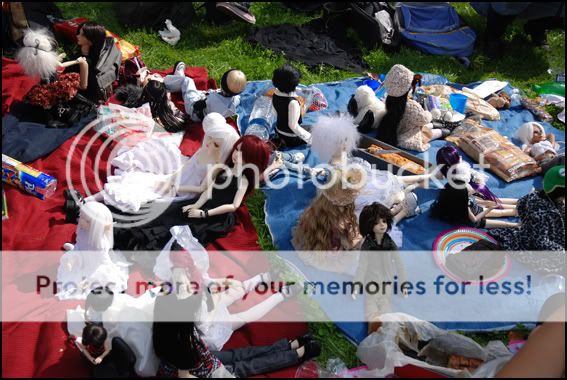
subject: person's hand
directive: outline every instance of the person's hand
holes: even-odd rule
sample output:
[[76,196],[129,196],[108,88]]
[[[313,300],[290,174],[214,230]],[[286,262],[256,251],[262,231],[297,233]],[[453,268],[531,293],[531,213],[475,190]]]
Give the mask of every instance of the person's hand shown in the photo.
[[205,218],[205,213],[203,210],[197,209],[190,209],[188,212],[188,217],[191,218]]
[[97,365],[101,363],[103,359],[100,357],[98,357],[94,359],[93,362],[94,365]]

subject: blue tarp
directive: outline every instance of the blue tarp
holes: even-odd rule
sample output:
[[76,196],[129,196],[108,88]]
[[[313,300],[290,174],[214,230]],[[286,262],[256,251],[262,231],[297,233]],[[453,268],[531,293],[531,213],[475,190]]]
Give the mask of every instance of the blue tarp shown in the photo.
[[[271,232],[274,243],[280,251],[294,251],[291,243],[292,229],[302,213],[316,195],[315,185],[305,180],[303,189],[298,190],[295,182],[299,181],[295,177],[289,185],[280,190],[264,188],[266,196],[266,222]],[[428,211],[438,192],[434,189],[417,189],[417,193],[422,213],[415,217],[402,221],[399,226],[402,230],[404,235],[401,251],[430,251],[436,237],[453,226],[430,218]],[[362,296],[356,302],[347,297],[342,299],[313,296],[329,317],[354,342],[359,342],[366,336],[366,325],[362,323],[341,322],[346,312],[350,318],[364,320]],[[328,102],[328,108],[318,112],[308,113],[304,118],[304,125],[312,125],[321,114],[333,114],[337,112],[347,112],[348,101],[358,86],[362,85],[363,77],[349,80],[314,85],[322,90]],[[487,184],[495,194],[501,197],[518,198],[528,193],[534,188],[541,188],[541,177],[533,177],[507,183],[488,171],[490,178]],[[528,111],[518,107],[501,111],[501,120],[492,122],[483,120],[484,125],[495,129],[504,136],[514,136],[517,128],[525,122],[534,120],[533,115]],[[240,129],[245,132],[255,98],[271,85],[270,81],[249,82],[245,91],[241,96],[241,103],[238,110]],[[310,280],[326,280],[347,281],[351,280],[350,276],[319,271],[304,264],[295,252],[286,252],[282,257],[292,264]],[[426,270],[439,271],[430,253],[413,253],[413,257],[402,252],[402,256],[409,274]],[[494,322],[496,323],[436,323],[441,327],[449,329],[472,330],[483,331],[511,327],[516,323]],[[435,162],[435,155],[439,148],[447,144],[445,141],[434,141],[430,150],[422,154],[411,152],[422,158],[429,157],[431,162]],[[528,313],[539,308],[527,302],[514,302],[513,307],[521,316],[522,310]],[[449,83],[446,78],[433,75],[424,75],[423,85]],[[314,166],[320,163],[319,159],[306,147],[297,150],[306,154],[306,164]],[[517,263],[513,263],[512,269],[507,278],[514,278],[527,269]],[[423,305],[424,308],[457,308],[446,299],[435,305]],[[545,122],[546,131],[555,133],[558,140],[564,141],[564,132],[555,129]],[[464,153],[463,158],[472,163]],[[399,302],[394,297],[394,307]],[[466,85],[473,88],[477,83]],[[273,183],[278,184],[277,176]],[[543,294],[541,302],[546,298]]]

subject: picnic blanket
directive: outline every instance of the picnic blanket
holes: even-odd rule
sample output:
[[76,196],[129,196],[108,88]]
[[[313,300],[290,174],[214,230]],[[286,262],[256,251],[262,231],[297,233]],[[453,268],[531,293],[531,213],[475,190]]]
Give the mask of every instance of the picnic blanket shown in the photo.
[[[315,186],[309,181],[305,181],[303,189],[297,190],[297,177],[292,177],[289,185],[280,190],[264,188],[266,196],[266,222],[269,228],[275,245],[281,251],[294,251],[291,243],[292,229],[297,222],[304,209],[308,206],[316,195]],[[399,226],[403,232],[403,240],[402,251],[430,251],[437,236],[453,226],[429,217],[429,209],[439,193],[434,189],[418,189],[416,192],[422,212],[419,216],[402,221]],[[355,302],[348,297],[334,298],[313,296],[328,316],[351,340],[358,343],[365,337],[366,327],[365,323],[343,322],[345,314],[354,320],[364,320],[362,296]],[[351,80],[313,85],[322,90],[327,100],[328,108],[319,112],[307,113],[304,117],[303,125],[312,125],[319,115],[346,112],[349,99],[365,78],[356,78]],[[495,194],[501,197],[519,198],[534,189],[543,187],[541,176],[527,178],[510,183],[506,183],[487,170],[489,177],[488,185]],[[500,112],[501,120],[491,122],[483,121],[484,125],[495,129],[505,136],[514,136],[517,128],[525,122],[535,120],[529,111],[517,107]],[[293,252],[279,255],[310,281],[348,281],[353,278],[346,275],[319,271],[307,265]],[[255,99],[267,88],[271,86],[271,81],[250,82],[242,96],[238,122],[243,134],[248,126],[249,114]],[[434,271],[438,269],[431,253],[408,255],[401,253],[408,273],[423,271]],[[437,323],[440,327],[451,329],[483,331],[513,327],[515,323]],[[433,141],[430,150],[424,153],[411,152],[419,157],[428,158],[430,162],[435,162],[436,152],[447,143],[443,141]],[[448,84],[449,80],[440,76],[424,74],[423,85]],[[296,149],[306,155],[306,164],[312,166],[319,164],[319,159],[306,147]],[[513,278],[527,268],[514,262],[508,277]],[[564,132],[555,129],[549,123],[544,123],[546,130],[555,133],[559,141],[564,141]],[[531,304],[513,304],[520,314],[524,308],[539,309]],[[445,308],[450,309],[455,305],[447,304],[424,305],[424,308]],[[276,185],[281,182],[277,176],[273,181]],[[481,82],[467,85],[470,89]],[[465,160],[472,163],[466,155],[462,153]],[[400,301],[394,296],[394,305]],[[519,142],[513,140],[518,146]]]
[[[57,191],[51,198],[42,201],[14,187],[5,186],[10,218],[4,221],[2,227],[2,240],[3,260],[11,260],[7,251],[21,250],[58,251],[63,254],[62,247],[63,243],[73,241],[76,225],[66,224],[63,209],[63,193],[67,186],[65,175],[65,163],[74,139],[69,139],[47,156],[28,162],[32,167],[56,177],[59,182]],[[89,377],[89,368],[77,349],[68,342],[65,322],[2,322],[2,377]],[[244,280],[268,269],[267,262],[258,245],[256,231],[247,208],[243,205],[236,213],[236,225],[234,231],[207,247],[210,253],[210,277],[219,277],[227,273],[235,274],[235,278]],[[268,345],[282,338],[291,338],[306,333],[306,323],[268,323],[256,322],[248,325],[236,332],[225,346],[226,349],[250,345]],[[95,188],[94,178],[96,174],[104,181],[107,174],[105,170],[111,147],[103,148],[104,140],[94,139],[88,158],[85,173],[88,188]],[[201,124],[193,124],[188,128],[181,145],[182,153],[192,155],[199,147],[203,132]],[[10,298],[25,303],[30,296],[33,286],[3,288],[3,294],[10,294]],[[206,68],[193,68],[198,88],[204,89],[209,83]],[[237,312],[247,309],[264,297],[254,294],[230,309]],[[82,136],[77,146],[77,154],[81,154],[93,135],[91,131]],[[30,260],[30,265],[18,268],[18,274],[23,281],[27,274],[37,273]],[[269,374],[276,377],[293,377],[296,369],[292,368]],[[142,278],[142,274],[133,266],[129,281],[130,285]],[[92,164],[97,152],[102,151],[99,172],[95,173]],[[82,191],[79,172],[72,171],[72,182]],[[228,254],[221,251],[259,251],[258,255]],[[299,310],[299,305],[289,300],[285,310]],[[53,266],[58,266],[60,253],[53,256]],[[79,302],[69,302],[69,308],[74,308]],[[15,86],[19,78],[12,77]],[[276,309],[271,313],[282,313]],[[3,92],[3,110],[5,105]],[[28,80],[22,76],[21,81]]]

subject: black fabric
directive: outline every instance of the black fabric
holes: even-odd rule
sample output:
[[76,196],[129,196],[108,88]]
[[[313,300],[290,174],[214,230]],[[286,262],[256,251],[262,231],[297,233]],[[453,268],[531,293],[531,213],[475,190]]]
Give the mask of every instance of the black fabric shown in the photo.
[[300,361],[296,351],[291,349],[288,341],[283,339],[270,346],[262,346],[258,347],[252,346],[222,351],[212,352],[213,355],[218,358],[229,371],[239,378],[243,378],[270,373],[282,369],[298,365]]
[[49,128],[47,125],[28,121],[22,121],[12,113],[5,115],[2,120],[2,153],[22,162],[27,163],[43,157],[49,154],[63,144],[68,139],[76,135],[89,123],[96,118],[96,111],[82,118],[78,123],[68,128],[60,129]]
[[112,340],[112,347],[111,351],[103,360],[100,364],[93,366],[92,373],[92,378],[130,378],[134,373],[134,366],[136,361],[136,357],[134,353],[125,341],[118,337],[114,337]]
[[[114,248],[124,250],[161,250],[171,237],[170,228],[179,225],[188,225],[194,237],[198,239],[201,244],[206,245],[227,234],[232,230],[236,222],[235,216],[232,212],[205,218],[188,218],[187,214],[183,212],[181,208],[195,203],[197,199],[188,200],[172,202],[158,217],[139,227],[114,228]],[[238,189],[238,178],[234,176],[226,188],[220,188],[226,179],[225,175],[219,175],[215,181],[217,185],[213,190],[211,199],[206,202],[201,209],[210,210],[225,204],[232,204]],[[132,214],[125,213],[109,205],[109,209],[116,215],[132,216]],[[160,207],[151,203],[148,207]],[[119,217],[115,216],[115,220],[121,221]]]
[[300,61],[312,68],[322,64],[327,64],[343,70],[358,72],[365,71],[368,67],[362,60],[361,52],[357,49],[352,49],[352,42],[346,43],[336,38],[340,34],[345,35],[345,32],[335,33],[332,38],[326,31],[325,24],[322,19],[317,19],[301,26],[286,24],[257,29],[249,34],[248,41],[272,50],[277,53],[285,53],[287,59]]
[[33,29],[39,28],[41,27],[49,29],[53,32],[52,28],[52,24],[48,17],[49,16],[59,19],[63,19],[63,16],[60,10],[54,2],[22,2],[26,16],[28,22]]
[[[297,99],[293,97],[279,96],[274,94],[272,100],[273,106],[277,113],[277,133],[280,139],[285,145],[286,148],[292,148],[306,144],[302,139],[298,137],[294,137],[286,136],[278,132],[279,130],[286,133],[293,134],[295,133],[290,129],[289,124],[289,113],[288,108],[291,101]],[[300,116],[298,123],[301,124],[302,122],[302,117]]]
[[115,2],[113,5],[117,16],[122,24],[138,27],[150,27],[157,31],[165,27],[164,23],[166,19],[170,19],[175,27],[181,29],[191,24],[195,18],[195,10],[192,2]]
[[305,12],[313,12],[318,11],[322,9],[325,2],[310,2],[312,1],[307,2],[303,1],[304,2],[284,2],[283,4],[293,10]]

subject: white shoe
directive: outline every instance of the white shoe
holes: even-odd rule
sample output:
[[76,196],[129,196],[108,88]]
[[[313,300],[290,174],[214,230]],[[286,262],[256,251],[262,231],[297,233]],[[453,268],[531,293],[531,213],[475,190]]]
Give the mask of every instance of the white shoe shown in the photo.
[[63,248],[66,251],[72,251],[74,248],[74,244],[67,242],[68,243],[64,243]]

